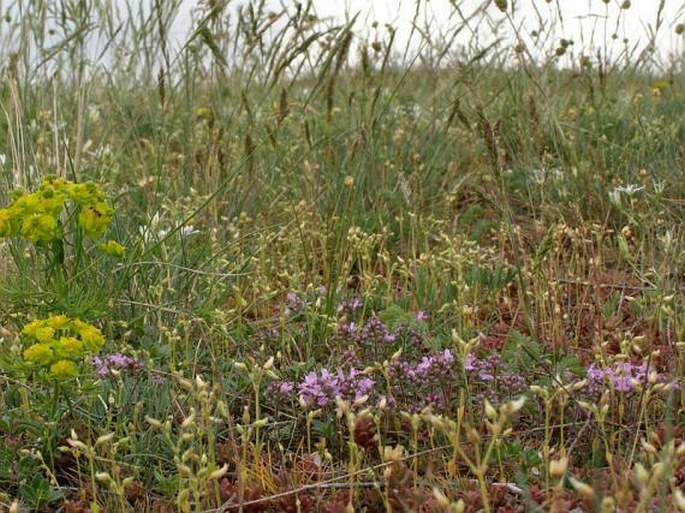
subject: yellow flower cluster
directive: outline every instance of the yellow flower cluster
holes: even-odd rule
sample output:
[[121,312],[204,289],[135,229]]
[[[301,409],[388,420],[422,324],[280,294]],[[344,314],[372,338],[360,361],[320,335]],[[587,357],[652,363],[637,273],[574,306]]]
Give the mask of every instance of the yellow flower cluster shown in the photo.
[[68,200],[80,209],[78,216],[78,223],[88,237],[97,238],[103,235],[111,222],[112,211],[99,187],[94,183],[73,183],[57,177],[46,177],[42,182],[38,190],[33,193],[25,193],[21,191],[14,191],[12,201],[8,207],[0,209],[0,238],[20,235],[34,243],[47,243],[62,238],[62,228],[59,217],[65,204]]
[[113,257],[118,258],[122,258],[125,253],[125,247],[113,240],[110,240],[100,245],[100,249],[106,254]]
[[60,380],[71,378],[78,374],[77,362],[81,361],[85,356],[99,353],[104,345],[105,339],[99,329],[92,325],[77,319],[72,319],[64,315],[53,315],[45,319],[36,320],[26,325],[22,330],[22,335],[33,343],[23,351],[23,355],[26,360],[38,367],[48,369],[51,377]]

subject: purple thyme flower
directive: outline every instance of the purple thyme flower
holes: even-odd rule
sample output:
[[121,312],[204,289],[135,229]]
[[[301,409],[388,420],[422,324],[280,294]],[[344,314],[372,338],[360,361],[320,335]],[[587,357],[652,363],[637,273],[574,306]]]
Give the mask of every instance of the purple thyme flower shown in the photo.
[[295,292],[288,292],[286,295],[286,312],[289,314],[301,312],[305,308],[306,304]]
[[359,399],[365,395],[369,394],[373,389],[375,382],[373,379],[366,377],[360,379],[356,382],[354,391],[355,395],[355,400]]
[[398,359],[390,362],[388,370],[390,378],[394,381],[400,381],[408,379],[413,382],[414,370],[414,366],[407,362],[403,360]]
[[298,393],[305,405],[324,407],[334,402],[336,397],[340,397],[345,400],[354,401],[372,392],[376,382],[353,367],[346,374],[342,369],[333,375],[327,368],[322,368],[319,373],[311,372],[307,374],[297,388]]
[[469,354],[465,357],[463,366],[465,371],[472,371],[476,370],[476,366],[478,362],[478,360],[474,355],[470,354]]
[[350,365],[354,363],[359,361],[359,356],[354,348],[349,348],[344,350],[342,354],[342,360],[344,364]]
[[298,386],[298,391],[304,403],[308,406],[313,405],[324,406],[328,405],[331,400],[340,395],[340,385],[337,376],[330,374],[329,369],[323,368],[318,375],[316,372],[310,372]]
[[93,357],[90,362],[95,367],[97,376],[102,379],[109,377],[114,373],[111,371],[127,371],[132,373],[140,370],[144,367],[141,362],[135,358],[118,353],[103,357]]
[[464,362],[464,369],[479,381],[493,381],[496,376],[500,377],[507,374],[502,371],[501,367],[501,358],[499,354],[495,353],[489,356],[485,359],[479,359],[478,357],[471,355],[467,355]]
[[420,411],[428,405],[439,411],[447,408],[451,394],[450,389],[458,380],[454,373],[454,354],[449,348],[438,352],[433,352],[423,356],[420,361],[414,362],[397,359],[390,362],[388,368],[388,375],[392,388],[393,401],[387,404],[412,411]]
[[269,393],[284,396],[289,397],[294,389],[294,384],[288,381],[279,380],[274,382],[270,383],[267,389]]
[[586,376],[588,380],[601,382],[604,378],[605,374],[603,370],[598,367],[597,364],[594,363],[590,365],[587,371],[587,375]]
[[418,385],[425,384],[441,384],[447,381],[453,370],[454,357],[451,350],[445,349],[444,351],[424,356],[419,363],[414,364],[401,360],[392,361],[389,366],[389,374],[393,381],[410,382]]
[[360,345],[374,346],[378,344],[390,344],[396,341],[397,335],[389,330],[385,323],[374,315],[367,319],[361,328],[356,323],[352,322],[340,326],[340,334]]
[[486,388],[477,394],[494,401],[502,400],[501,393],[510,396],[522,391],[526,386],[526,382],[525,377],[513,372],[509,372],[503,367],[500,354],[494,353],[483,360],[471,354],[466,356],[464,360],[464,368],[471,380],[475,382],[481,382],[486,384]]
[[445,378],[451,374],[454,360],[452,353],[448,348],[442,352],[431,356],[424,356],[419,364],[413,370],[414,379],[418,381],[425,381],[429,379],[436,381]]
[[435,410],[439,411],[444,410],[445,406],[445,402],[442,394],[436,392],[427,394],[416,403],[414,407],[415,411],[420,411],[427,407],[431,407]]
[[350,315],[357,311],[362,305],[361,299],[357,296],[355,296],[351,299],[340,303],[339,304],[337,309],[339,313],[346,314]]
[[346,337],[351,339],[355,338],[358,328],[357,324],[353,321],[340,325],[339,330],[340,334]]
[[[647,381],[647,377],[650,372],[647,362],[636,365],[629,362],[618,363],[613,366],[602,369],[595,363],[591,364],[587,370],[586,377],[588,381],[587,391],[591,393],[599,394],[607,383],[611,385],[614,390],[625,393],[629,393],[635,391],[638,385]],[[663,375],[657,375],[657,382],[661,383],[665,383]]]

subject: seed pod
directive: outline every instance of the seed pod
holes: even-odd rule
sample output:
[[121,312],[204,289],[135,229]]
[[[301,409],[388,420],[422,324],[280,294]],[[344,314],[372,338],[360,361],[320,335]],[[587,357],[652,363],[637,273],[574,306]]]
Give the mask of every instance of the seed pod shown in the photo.
[[561,479],[566,472],[568,464],[568,457],[562,457],[557,460],[551,460],[549,464],[549,475],[555,479]]

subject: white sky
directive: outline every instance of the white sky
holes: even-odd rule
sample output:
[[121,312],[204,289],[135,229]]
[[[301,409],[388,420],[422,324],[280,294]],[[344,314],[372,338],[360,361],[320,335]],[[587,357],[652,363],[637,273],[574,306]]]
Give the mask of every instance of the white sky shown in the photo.
[[[515,43],[514,30],[522,34],[530,52],[537,57],[530,34],[542,28],[543,47],[548,55],[562,38],[574,41],[570,54],[575,58],[581,53],[595,58],[598,50],[611,62],[617,62],[625,48],[637,45],[638,54],[650,40],[650,33],[656,32],[656,45],[661,62],[667,62],[672,55],[680,62],[685,60],[685,37],[675,35],[674,28],[679,23],[685,23],[685,0],[631,0],[629,9],[623,11],[620,7],[624,0],[550,0],[508,0],[510,7],[508,15],[500,13],[492,0],[484,10],[478,10],[489,0],[312,0],[318,16],[342,22],[346,17],[360,13],[353,30],[372,41],[377,37],[382,40],[387,37],[384,26],[387,22],[397,29],[395,51],[402,51],[407,41],[418,2],[420,8],[416,24],[433,37],[450,39],[456,28],[463,25],[455,6],[467,17],[476,12],[486,13],[469,21],[468,29],[459,33],[456,42],[464,46],[474,45],[479,49],[485,48],[493,38],[493,26],[498,26],[497,36],[510,44]],[[149,13],[156,1],[168,7],[179,1],[181,5],[170,33],[172,44],[178,50],[185,42],[193,27],[192,18],[199,5],[207,5],[210,0],[109,0],[122,16],[129,11]],[[293,12],[297,2],[293,0],[267,0],[267,10],[278,12],[284,9]],[[0,59],[12,49],[4,43],[7,27],[0,24]],[[9,6],[31,5],[34,10],[43,3],[23,0],[9,0]],[[229,9],[235,10],[240,5],[246,4],[248,0],[230,0]],[[660,25],[657,31],[657,12],[661,1],[665,2]],[[414,50],[418,50],[421,37],[415,33],[412,40]],[[377,32],[370,28],[373,21],[380,23]],[[4,12],[7,1],[0,0],[0,11]],[[93,51],[97,53],[103,44],[94,43]],[[21,23],[20,16],[15,16],[14,23]],[[63,34],[58,34],[54,43],[58,43]]]
[[[623,39],[627,37],[629,46],[639,43],[641,49],[649,40],[649,34],[656,29],[657,13],[660,0],[631,0],[631,8],[622,11],[619,6],[624,0],[609,0],[608,5],[602,0],[553,0],[550,4],[545,0],[508,0],[516,8],[511,23],[504,23],[502,35],[511,34],[512,26],[521,27],[523,34],[539,28],[541,19],[550,29],[551,42],[563,38],[574,40],[574,51],[579,54],[582,47],[593,52],[607,44],[607,54],[617,56],[624,47]],[[346,14],[362,13],[356,25],[358,29],[369,27],[372,21],[379,21],[381,29],[385,23],[390,23],[398,29],[399,42],[403,44],[406,40],[416,8],[416,0],[314,0],[314,5],[319,16],[343,20]],[[453,4],[457,4],[465,15],[473,12],[486,0],[421,0],[419,25],[430,22],[431,31],[444,31],[459,24]],[[677,23],[685,22],[685,0],[665,0],[662,16],[662,23],[657,32],[657,49],[662,58],[667,59],[671,53],[682,58],[684,40],[673,32]],[[181,39],[190,27],[190,10],[198,4],[197,0],[183,0],[184,4],[174,26],[174,34]],[[268,0],[268,7],[276,12],[285,7],[292,10],[296,2],[292,0]],[[504,17],[492,2],[486,10],[492,20],[500,20]],[[484,34],[492,34],[486,20],[473,24],[474,28]],[[472,36],[464,32],[459,40],[466,44]],[[245,4],[245,0],[234,0],[233,5]],[[563,13],[563,20],[559,19],[557,5]],[[615,33],[619,36],[615,42],[610,36]]]

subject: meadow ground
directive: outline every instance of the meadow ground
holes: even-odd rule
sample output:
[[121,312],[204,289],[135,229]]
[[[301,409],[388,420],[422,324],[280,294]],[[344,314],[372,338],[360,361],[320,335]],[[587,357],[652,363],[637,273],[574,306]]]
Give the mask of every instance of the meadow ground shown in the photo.
[[[685,213],[685,84],[681,60],[659,65],[649,52],[628,52],[613,62],[563,41],[518,39],[464,48],[417,28],[418,54],[395,46],[392,27],[372,26],[367,40],[354,23],[338,25],[316,19],[307,5],[279,15],[254,6],[229,19],[224,2],[208,2],[184,48],[172,52],[166,36],[175,3],[155,3],[148,17],[132,15],[119,26],[107,2],[89,1],[31,5],[21,18],[6,17],[3,30],[13,41],[0,77],[0,237],[0,507],[7,511],[120,512],[606,512],[685,511],[685,341],[683,217]],[[506,2],[496,1],[481,13],[488,19],[515,25]],[[452,30],[469,30],[466,18]]]

